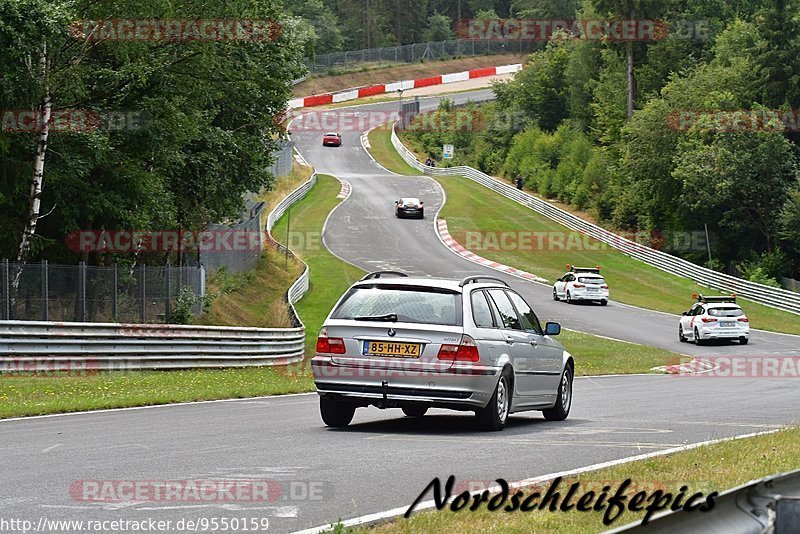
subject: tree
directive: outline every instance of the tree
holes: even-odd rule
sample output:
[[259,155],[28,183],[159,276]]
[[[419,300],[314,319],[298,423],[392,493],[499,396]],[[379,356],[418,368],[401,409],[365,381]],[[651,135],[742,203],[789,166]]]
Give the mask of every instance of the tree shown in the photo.
[[[0,45],[4,51],[0,59],[0,109],[45,109],[48,101],[54,110],[82,109],[103,116],[119,111],[132,112],[147,119],[140,128],[53,131],[43,140],[43,128],[35,133],[0,133],[0,212],[17,234],[22,259],[43,258],[75,259],[65,248],[65,236],[77,229],[204,229],[207,223],[235,217],[243,205],[243,194],[269,185],[272,179],[268,171],[277,131],[273,117],[282,112],[290,93],[289,82],[303,72],[302,56],[305,42],[290,19],[281,19],[282,31],[271,40],[206,42],[198,41],[153,41],[97,40],[68,33],[72,20],[95,20],[113,8],[120,18],[149,19],[184,16],[192,11],[192,4],[173,5],[166,11],[161,3],[150,1],[129,9],[105,1],[0,0]],[[235,0],[202,15],[207,18],[279,20],[278,7]],[[5,239],[3,255],[11,252]]]
[[437,13],[435,13],[428,17],[428,21],[426,29],[423,35],[423,39],[427,42],[433,42],[454,39],[454,34],[451,28],[451,20],[447,17]]
[[567,115],[567,90],[565,73],[569,60],[568,43],[559,40],[550,42],[545,50],[531,55],[523,70],[518,74],[510,85],[510,92],[501,88],[499,101],[503,104],[510,102],[514,109],[533,119],[534,124],[546,131],[554,131]]
[[707,137],[696,136],[687,141],[688,146],[682,151],[672,174],[681,186],[680,199],[691,218],[698,223],[709,221],[722,231],[721,241],[739,258],[753,251],[772,251],[777,241],[779,222],[777,215],[784,206],[789,189],[796,180],[798,168],[794,147],[780,132],[755,132],[711,134]]
[[315,53],[328,53],[342,50],[344,41],[340,27],[340,22],[327,3],[320,0],[301,0],[290,3],[286,6],[292,14],[301,17],[313,26],[316,37],[314,48]]
[[576,12],[583,5],[583,0],[562,0],[558,1],[550,0],[512,0],[511,6],[514,16],[526,19],[546,19],[567,20],[576,18]]
[[[607,14],[615,19],[632,20],[637,18],[642,19],[655,16],[659,4],[658,0],[591,0],[594,7],[598,14]],[[629,40],[624,44],[626,59],[626,102],[627,118],[631,118],[633,114],[636,94],[636,89],[634,73],[635,62],[633,41]]]
[[763,91],[762,104],[775,108],[783,106],[793,109],[800,107],[800,5],[797,0],[769,0],[766,7],[757,15],[757,26],[764,43],[759,52],[757,63],[763,73]]

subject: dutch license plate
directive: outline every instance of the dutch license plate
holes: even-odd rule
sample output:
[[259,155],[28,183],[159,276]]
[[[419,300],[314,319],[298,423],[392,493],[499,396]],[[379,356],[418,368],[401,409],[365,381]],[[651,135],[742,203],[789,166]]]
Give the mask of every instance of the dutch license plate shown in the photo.
[[364,341],[363,354],[366,355],[396,357],[409,358],[419,358],[421,353],[421,344],[415,343],[392,342],[380,341]]
[[735,322],[720,322],[720,326],[723,327],[733,327],[735,326]]
[[597,292],[598,290],[598,288],[587,288],[587,291],[590,292]]

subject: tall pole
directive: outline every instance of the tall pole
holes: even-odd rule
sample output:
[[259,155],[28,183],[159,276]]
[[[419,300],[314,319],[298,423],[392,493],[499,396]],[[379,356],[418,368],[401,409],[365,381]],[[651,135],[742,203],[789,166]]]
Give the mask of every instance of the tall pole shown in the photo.
[[712,259],[710,245],[710,241],[707,226],[708,225],[704,223],[705,234],[707,246],[708,258],[709,263],[707,268],[711,269],[712,267]]
[[291,209],[291,204],[287,210],[287,227],[286,231],[285,250],[285,268],[289,268],[288,267],[289,243],[290,235]]

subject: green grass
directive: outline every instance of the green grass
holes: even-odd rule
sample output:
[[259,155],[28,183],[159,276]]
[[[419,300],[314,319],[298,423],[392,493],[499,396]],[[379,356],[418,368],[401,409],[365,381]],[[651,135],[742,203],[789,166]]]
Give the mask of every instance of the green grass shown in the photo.
[[[325,175],[318,175],[316,184],[306,197],[292,207],[290,217],[285,215],[278,221],[273,230],[273,234],[280,242],[285,239],[287,222],[290,222],[291,248],[310,266],[310,290],[296,306],[298,312],[306,327],[307,351],[312,357],[318,332],[331,308],[348,287],[363,276],[364,271],[342,261],[325,249],[321,242],[320,233],[325,220],[331,211],[340,201],[337,196],[341,188],[340,182],[333,177]],[[308,372],[307,366],[303,366],[303,374]]]
[[313,390],[313,380],[307,376],[287,373],[283,368],[246,368],[182,370],[176,371],[123,371],[91,373],[83,375],[67,374],[0,376],[0,418],[15,417],[111,408],[128,407],[205,400],[248,397],[286,393],[303,392]]
[[[336,197],[341,188],[339,182],[331,176],[319,175],[316,186],[276,224],[272,234],[279,240],[285,239],[287,223],[291,217],[290,236],[291,246],[310,267],[310,290],[296,306],[306,328],[306,359],[290,367],[165,371],[105,372],[80,375],[59,374],[37,375],[0,375],[0,418],[111,408],[313,391],[313,381],[308,364],[321,325],[334,303],[347,288],[364,274],[362,270],[340,260],[322,246],[320,232],[329,213],[340,201]],[[265,317],[278,315],[276,304],[282,309],[283,295],[299,270],[299,264],[274,251],[266,255],[252,272],[244,275],[228,275],[215,278],[212,285],[220,290],[232,289],[219,298],[211,312],[203,317],[207,324],[218,324],[224,317],[227,324],[256,324]],[[594,336],[565,330],[560,339],[576,357],[578,375],[648,372],[650,368],[675,362],[681,357],[669,351],[598,338]]]
[[381,126],[371,131],[368,136],[372,156],[383,166],[387,169],[398,174],[409,175],[418,175],[419,173],[409,165],[402,158],[394,148],[391,142],[391,128]]
[[691,358],[658,348],[608,339],[585,333],[563,329],[558,339],[564,346],[576,359],[576,367],[575,371],[577,376],[592,376],[608,374],[621,374],[650,373],[652,368],[679,363],[688,362]]
[[[603,274],[611,288],[612,298],[616,301],[655,310],[678,314],[689,309],[692,303],[691,295],[695,293],[719,294],[686,278],[672,275],[625,255],[609,246],[575,232],[520,204],[506,198],[464,177],[436,177],[446,193],[447,201],[439,216],[447,220],[449,233],[460,243],[475,253],[492,260],[531,272],[552,282],[563,274],[567,264],[582,266],[601,266]],[[739,299],[754,328],[800,335],[800,315],[782,311],[744,299]],[[404,162],[391,144],[389,129],[377,129],[370,134],[373,156],[384,166],[395,172],[414,175],[419,174]],[[512,243],[524,243],[524,236],[530,236],[532,245],[526,250],[500,250],[499,241],[501,235],[513,236]],[[564,247],[546,245],[550,234],[563,240]],[[480,232],[481,239],[468,240],[468,232]],[[534,236],[542,235],[542,247]]]
[[[297,364],[289,367],[162,371],[104,372],[83,374],[0,375],[0,414],[2,418],[107,408],[126,407],[190,401],[248,397],[314,391],[313,379],[306,364]],[[310,266],[311,291],[296,306],[307,328],[307,347],[312,349],[321,324],[331,307],[348,286],[363,274],[360,270],[342,262],[323,249],[319,240],[319,233],[328,214],[338,203],[339,182],[330,176],[320,176],[317,185],[291,211],[292,236],[309,236],[297,250]],[[203,322],[211,324],[227,323],[253,325],[269,314],[278,314],[275,305],[285,311],[283,301],[286,290],[299,272],[299,263],[285,260],[285,256],[272,251],[264,257],[253,272],[242,275],[226,275],[214,279],[212,286],[222,289],[227,286],[233,290],[220,297]],[[283,216],[273,233],[279,240],[285,233],[287,216]]]
[[[719,293],[703,287],[688,279],[675,276],[643,263],[599,242],[572,231],[526,207],[489,191],[481,185],[462,177],[443,177],[437,179],[446,192],[447,201],[439,216],[447,220],[449,232],[459,242],[474,252],[489,259],[531,272],[552,282],[564,273],[566,264],[585,266],[601,266],[603,274],[611,288],[612,298],[616,301],[656,310],[677,314],[688,309],[692,303],[691,294],[696,293]],[[800,335],[800,316],[761,305],[744,299],[740,299],[752,327]],[[506,234],[513,236],[529,235],[533,231],[540,235],[562,237],[565,247],[539,245],[534,238],[528,250],[500,250],[488,237]],[[483,232],[481,239],[470,243],[467,232]],[[520,238],[511,242],[524,243]]]
[[[604,485],[610,485],[612,494],[623,481],[629,478],[633,481],[627,492],[629,498],[639,491],[647,491],[649,496],[659,489],[676,495],[684,484],[688,486],[687,497],[696,492],[703,492],[702,503],[708,494],[714,491],[720,492],[755,479],[796,469],[800,446],[800,429],[796,427],[771,434],[713,444],[682,452],[629,463],[564,479],[560,486],[562,497],[571,483],[580,482],[579,496],[591,488],[598,494]],[[441,532],[478,533],[490,532],[521,533],[543,532],[552,533],[589,533],[600,532],[635,521],[640,521],[644,514],[626,511],[608,528],[602,522],[604,511],[578,512],[574,509],[567,512],[545,510],[528,512],[487,512],[484,504],[480,510],[452,512],[448,510],[422,512],[374,528],[340,529],[347,532],[397,533],[437,533]],[[548,483],[526,490],[524,495],[530,495],[534,491],[544,492],[549,487]],[[433,497],[428,493],[426,500]]]

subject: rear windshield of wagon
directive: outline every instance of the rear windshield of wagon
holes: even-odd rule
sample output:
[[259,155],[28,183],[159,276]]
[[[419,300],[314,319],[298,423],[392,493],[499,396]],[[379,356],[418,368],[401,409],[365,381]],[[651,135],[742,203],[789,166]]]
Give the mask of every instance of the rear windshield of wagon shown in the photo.
[[461,293],[441,288],[420,286],[376,284],[351,288],[332,315],[332,319],[369,320],[392,322],[401,322],[455,326],[462,326]]

